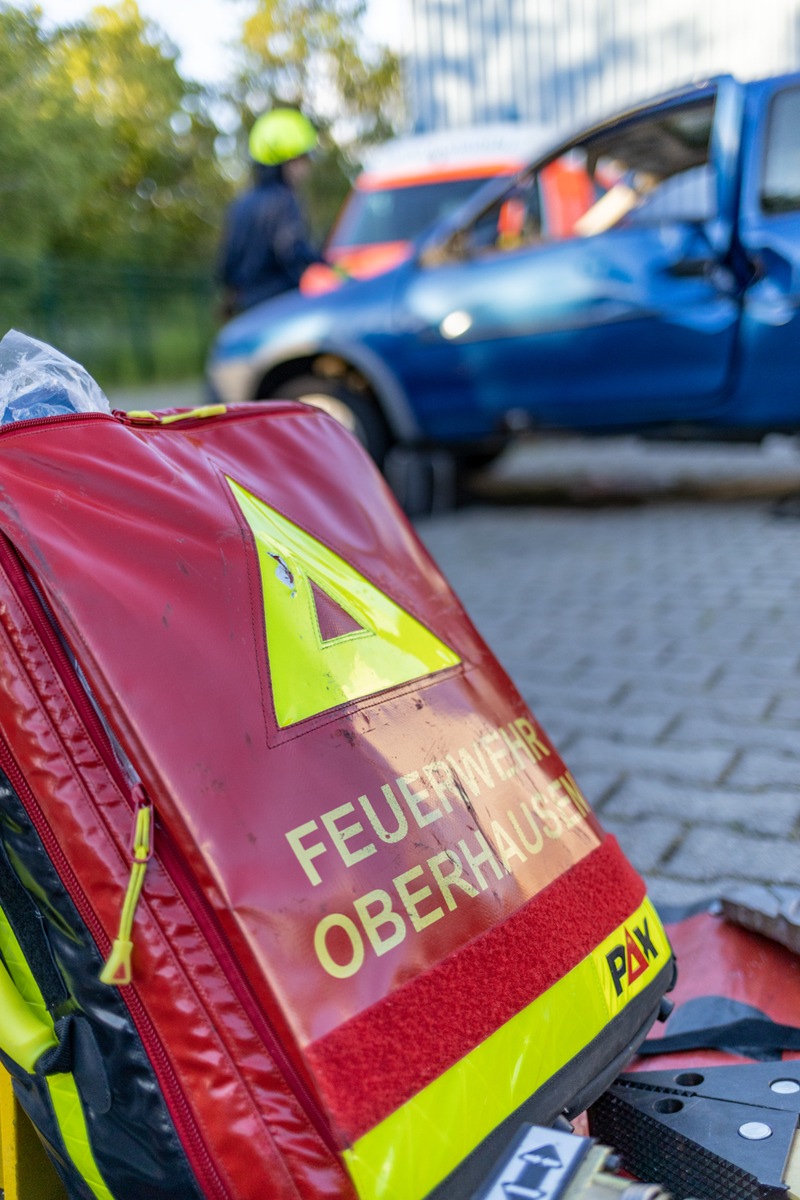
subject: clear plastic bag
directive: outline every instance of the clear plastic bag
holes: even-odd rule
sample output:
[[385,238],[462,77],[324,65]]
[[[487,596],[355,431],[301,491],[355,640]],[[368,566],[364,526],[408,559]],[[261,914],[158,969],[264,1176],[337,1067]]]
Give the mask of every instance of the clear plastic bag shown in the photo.
[[11,329],[0,341],[0,424],[77,412],[95,412],[110,413],[110,406],[104,393],[84,368],[47,344]]

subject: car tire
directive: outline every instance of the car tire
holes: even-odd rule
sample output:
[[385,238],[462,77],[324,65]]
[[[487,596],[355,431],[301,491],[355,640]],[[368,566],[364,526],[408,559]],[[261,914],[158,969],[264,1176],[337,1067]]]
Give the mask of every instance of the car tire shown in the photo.
[[458,467],[461,473],[465,475],[485,469],[499,458],[506,451],[507,443],[490,449],[462,452],[458,457]]
[[456,459],[448,450],[395,446],[386,457],[385,476],[398,502],[406,515],[413,518],[451,511],[458,506],[459,486]]
[[371,400],[354,392],[336,380],[310,374],[288,380],[281,385],[270,399],[292,399],[301,401],[322,409],[355,435],[381,470],[391,443],[391,435],[382,414]]

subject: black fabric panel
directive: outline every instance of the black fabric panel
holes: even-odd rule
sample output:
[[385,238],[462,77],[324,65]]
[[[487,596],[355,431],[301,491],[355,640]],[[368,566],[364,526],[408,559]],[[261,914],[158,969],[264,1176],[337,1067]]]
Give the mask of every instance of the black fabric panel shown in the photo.
[[776,1023],[766,1016],[756,1017],[747,1017],[724,1024],[704,1027],[666,1035],[662,1038],[648,1040],[638,1050],[643,1058],[679,1052],[707,1049],[724,1051],[762,1061],[781,1061],[783,1051],[800,1051],[800,1028]]
[[58,1020],[55,1025],[55,1032],[58,1039],[58,1045],[40,1056],[35,1067],[36,1074],[44,1077],[61,1073],[72,1073],[81,1080],[82,1096],[87,1106],[97,1114],[106,1114],[111,1108],[111,1095],[105,1065],[96,1042],[92,1025],[81,1014],[71,1014]]
[[45,933],[41,914],[30,896],[11,867],[4,846],[0,841],[0,906],[5,914],[20,945],[25,947],[26,959],[36,979],[48,1009],[52,1012],[67,1001],[68,993],[54,961],[49,942]]
[[[77,1035],[74,1021],[67,1034],[72,1066],[82,1101],[93,1153],[109,1189],[118,1200],[204,1200],[195,1181],[155,1077],[128,1010],[116,989],[100,983],[98,976],[103,964],[97,949],[56,872],[19,799],[4,773],[0,770],[0,841],[11,869],[31,893],[57,967],[80,1019]],[[63,1148],[51,1107],[45,1078],[27,1075],[12,1067],[15,1093],[37,1127],[62,1177],[68,1173],[70,1195],[77,1200],[93,1200],[63,1157]],[[105,1067],[100,1079],[96,1073],[99,1058]],[[27,944],[19,938],[27,958]]]

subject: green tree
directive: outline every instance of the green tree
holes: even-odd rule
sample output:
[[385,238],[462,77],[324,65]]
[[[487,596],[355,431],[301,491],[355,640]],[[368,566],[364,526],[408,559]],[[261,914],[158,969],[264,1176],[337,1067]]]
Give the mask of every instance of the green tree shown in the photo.
[[115,7],[96,7],[87,20],[59,30],[52,39],[52,72],[72,94],[78,109],[94,130],[82,199],[77,213],[54,234],[53,250],[58,253],[152,265],[193,265],[213,253],[222,211],[231,187],[220,171],[214,147],[219,132],[209,114],[202,88],[183,79],[177,67],[177,51],[155,24],[142,16],[135,0],[124,0]]
[[92,137],[92,122],[81,113],[69,84],[52,72],[52,41],[42,28],[40,10],[1,5],[0,10],[0,255],[27,260],[49,250],[54,228],[68,226],[80,209],[83,192],[80,146],[96,161],[96,150]]
[[254,0],[241,30],[242,68],[232,90],[246,132],[259,113],[279,103],[300,107],[316,124],[320,132],[321,147],[307,189],[311,221],[317,233],[327,229],[347,190],[352,169],[365,145],[390,137],[402,117],[400,65],[397,55],[385,47],[365,48],[362,28],[365,0]]

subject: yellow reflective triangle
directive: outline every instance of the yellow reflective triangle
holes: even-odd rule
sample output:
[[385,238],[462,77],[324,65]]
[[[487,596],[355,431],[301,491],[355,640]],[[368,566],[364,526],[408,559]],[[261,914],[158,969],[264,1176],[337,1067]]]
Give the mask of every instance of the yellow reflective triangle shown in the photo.
[[228,478],[228,483],[255,540],[260,568],[273,699],[278,726],[285,727],[350,701],[357,700],[459,664],[461,660],[456,653],[328,547]]

